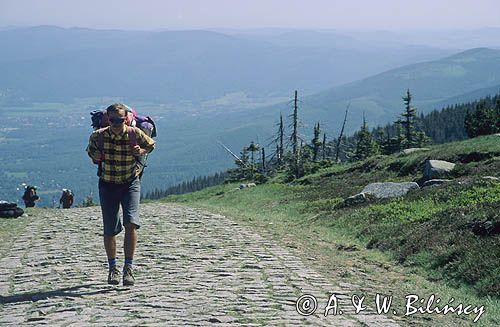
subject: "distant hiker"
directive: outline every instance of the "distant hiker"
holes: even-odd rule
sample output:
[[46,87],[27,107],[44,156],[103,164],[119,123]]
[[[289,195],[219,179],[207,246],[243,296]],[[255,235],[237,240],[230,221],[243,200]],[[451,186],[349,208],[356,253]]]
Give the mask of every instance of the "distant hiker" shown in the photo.
[[40,199],[36,192],[37,188],[38,187],[34,186],[29,185],[25,187],[25,191],[22,198],[25,204],[26,208],[31,207],[35,207],[35,202],[40,200]]
[[73,204],[74,200],[74,196],[72,191],[68,189],[63,189],[63,190],[59,203],[63,205],[61,206],[65,209],[71,208],[71,207]]
[[122,225],[119,215],[119,208],[121,203],[123,214],[123,224],[125,228],[124,247],[125,263],[123,269],[123,285],[133,285],[135,281],[133,274],[132,264],[137,241],[137,230],[140,226],[139,219],[140,177],[143,167],[139,161],[139,157],[151,152],[155,146],[155,141],[138,128],[125,125],[128,111],[125,105],[117,103],[109,106],[106,110],[111,125],[97,130],[91,134],[88,146],[86,151],[95,163],[99,164],[98,174],[99,178],[99,197],[103,219],[104,243],[109,265],[108,284],[119,284],[120,272],[116,266],[116,235],[122,231]]

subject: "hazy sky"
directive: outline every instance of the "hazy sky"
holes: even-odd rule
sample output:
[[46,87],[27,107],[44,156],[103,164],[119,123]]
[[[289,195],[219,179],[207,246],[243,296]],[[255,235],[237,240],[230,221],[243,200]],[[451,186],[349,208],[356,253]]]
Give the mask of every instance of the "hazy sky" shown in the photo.
[[55,25],[67,27],[76,26],[95,28],[140,29],[240,28],[282,27],[290,28],[384,29],[441,29],[491,27],[500,27],[500,0],[304,0],[136,0],[0,0],[0,26]]

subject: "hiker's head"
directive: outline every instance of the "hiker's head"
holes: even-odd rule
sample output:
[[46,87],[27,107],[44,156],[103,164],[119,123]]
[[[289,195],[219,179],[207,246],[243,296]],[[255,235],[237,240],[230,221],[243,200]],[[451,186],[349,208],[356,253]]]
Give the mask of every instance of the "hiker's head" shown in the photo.
[[111,105],[106,109],[109,119],[110,125],[120,127],[124,124],[127,118],[127,108],[124,104],[116,103]]

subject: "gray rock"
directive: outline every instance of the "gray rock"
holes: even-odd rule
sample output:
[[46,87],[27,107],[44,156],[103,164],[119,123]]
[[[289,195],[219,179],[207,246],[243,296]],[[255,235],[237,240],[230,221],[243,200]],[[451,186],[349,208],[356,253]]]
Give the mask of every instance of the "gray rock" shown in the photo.
[[448,177],[456,165],[452,163],[446,161],[438,160],[427,160],[425,164],[423,179],[427,181],[433,179],[440,179]]
[[428,151],[431,149],[427,148],[408,148],[410,149],[405,149],[399,154],[402,155],[407,155],[415,152]]
[[241,184],[240,184],[239,188],[241,189],[245,188],[254,187],[257,185],[254,183],[243,184],[245,183]]
[[445,179],[432,179],[425,182],[424,183],[422,187],[427,187],[432,186],[439,185],[443,184],[447,182],[451,182],[453,180]]
[[370,196],[364,193],[360,193],[355,195],[354,195],[347,198],[342,202],[338,203],[334,208],[336,209],[353,206],[356,205],[367,202],[370,200]]
[[420,188],[418,184],[414,182],[404,182],[400,183],[388,182],[382,183],[372,183],[368,185],[363,189],[362,193],[366,193],[371,195],[379,199],[398,197],[406,195],[410,190],[414,189],[418,189]]
[[499,178],[492,176],[486,176],[482,177],[483,180],[496,181],[500,181],[500,178]]

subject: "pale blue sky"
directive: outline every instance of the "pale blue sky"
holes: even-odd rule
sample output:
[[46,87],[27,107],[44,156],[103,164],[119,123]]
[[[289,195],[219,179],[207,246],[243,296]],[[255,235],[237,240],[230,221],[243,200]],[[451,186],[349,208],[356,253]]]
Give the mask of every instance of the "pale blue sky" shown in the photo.
[[273,27],[296,28],[373,29],[399,30],[404,29],[453,29],[489,27],[500,27],[500,0],[305,0],[162,0],[81,0],[0,0],[0,26],[56,25],[66,27],[76,26],[93,28],[146,29],[240,28],[254,28]]

